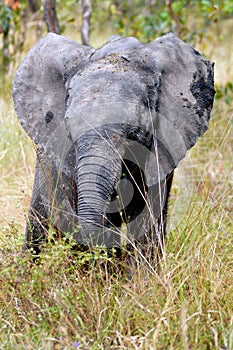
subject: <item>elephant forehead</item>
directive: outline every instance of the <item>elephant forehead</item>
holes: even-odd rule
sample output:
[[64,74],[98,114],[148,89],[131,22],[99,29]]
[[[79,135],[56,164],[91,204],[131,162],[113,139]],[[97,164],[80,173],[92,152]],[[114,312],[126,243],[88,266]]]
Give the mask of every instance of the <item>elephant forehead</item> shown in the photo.
[[116,64],[112,64],[113,56],[108,59],[109,64],[101,66],[103,62],[96,63],[75,76],[73,78],[70,83],[69,90],[68,106],[65,118],[73,139],[81,132],[85,132],[91,128],[117,123],[133,126],[142,127],[151,133],[153,121],[155,120],[156,106],[158,96],[159,76],[154,75],[153,77],[145,71],[134,70],[131,66],[129,70],[123,69],[125,63]]
[[119,65],[115,66],[110,64],[105,66],[99,66],[99,70],[94,67],[88,68],[81,73],[74,76],[70,83],[68,101],[68,106],[73,103],[74,99],[76,104],[89,103],[102,103],[102,101],[109,101],[132,102],[144,105],[148,107],[148,97],[156,99],[157,93],[157,86],[159,85],[158,76],[152,76],[144,72],[135,70],[131,67],[123,69],[124,66]]
[[77,140],[78,137],[92,130],[98,131],[99,128],[104,129],[113,128],[118,124],[122,128],[127,125],[127,129],[131,127],[137,127],[142,128],[151,133],[153,124],[151,118],[157,117],[149,109],[136,103],[127,101],[110,101],[104,100],[100,103],[95,101],[92,103],[85,103],[79,104],[74,101],[67,110],[65,120],[67,127],[71,134],[73,141]]

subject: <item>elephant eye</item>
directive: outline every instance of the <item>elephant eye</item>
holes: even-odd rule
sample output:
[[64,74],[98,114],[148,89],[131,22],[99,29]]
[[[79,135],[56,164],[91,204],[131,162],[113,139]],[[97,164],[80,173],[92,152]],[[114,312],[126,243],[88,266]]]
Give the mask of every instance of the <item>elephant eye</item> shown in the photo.
[[152,136],[148,131],[141,129],[143,128],[137,127],[131,127],[128,132],[127,135],[127,139],[134,140],[132,141],[136,141],[139,143],[144,145],[149,148],[151,148],[150,147],[152,143]]
[[140,135],[140,128],[138,127],[130,127],[132,128],[128,131],[127,138],[133,140],[137,140],[139,135]]
[[53,112],[49,111],[48,111],[45,116],[45,120],[47,124],[51,122],[51,121],[54,117],[54,116]]

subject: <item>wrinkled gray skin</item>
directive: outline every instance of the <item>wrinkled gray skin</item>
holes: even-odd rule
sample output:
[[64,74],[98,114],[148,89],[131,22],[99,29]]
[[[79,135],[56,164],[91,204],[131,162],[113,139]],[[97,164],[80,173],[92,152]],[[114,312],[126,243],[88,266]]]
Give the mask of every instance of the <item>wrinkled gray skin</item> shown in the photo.
[[34,188],[26,233],[26,247],[37,249],[45,238],[49,223],[60,232],[70,232],[80,246],[104,245],[108,247],[120,247],[122,242],[120,231],[122,222],[126,222],[128,231],[127,242],[143,245],[143,254],[146,254],[147,248],[163,242],[166,222],[167,201],[172,181],[173,170],[197,140],[207,129],[214,98],[213,64],[207,60],[192,48],[170,33],[146,45],[142,45],[136,38],[112,37],[106,45],[97,50],[80,45],[64,37],[49,33],[29,51],[16,74],[13,86],[13,96],[18,118],[28,134],[37,145],[38,153]]

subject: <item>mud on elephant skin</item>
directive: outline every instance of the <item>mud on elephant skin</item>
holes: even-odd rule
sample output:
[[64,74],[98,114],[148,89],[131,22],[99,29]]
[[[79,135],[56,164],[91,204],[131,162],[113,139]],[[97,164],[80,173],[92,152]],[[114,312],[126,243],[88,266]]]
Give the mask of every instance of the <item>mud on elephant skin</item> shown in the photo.
[[[45,240],[49,223],[60,232],[69,232],[77,243],[83,246],[103,245],[109,247],[121,247],[122,241],[143,246],[143,254],[147,249],[163,243],[165,232],[168,196],[171,187],[173,171],[179,162],[207,129],[214,98],[213,64],[188,45],[172,34],[167,34],[146,45],[131,37],[126,38],[112,37],[107,44],[97,50],[81,45],[62,36],[48,34],[28,52],[16,74],[13,85],[13,96],[17,115],[23,127],[38,147],[35,180],[26,231],[26,247],[39,250],[41,242]],[[127,225],[127,237],[122,237],[121,227],[123,222]]]

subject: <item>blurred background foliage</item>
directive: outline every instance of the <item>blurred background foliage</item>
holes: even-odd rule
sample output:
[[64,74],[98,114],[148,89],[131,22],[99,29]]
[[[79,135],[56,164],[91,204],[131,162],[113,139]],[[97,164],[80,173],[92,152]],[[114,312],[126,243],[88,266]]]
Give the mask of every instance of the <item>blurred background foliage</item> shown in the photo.
[[134,0],[136,1],[117,1],[110,6],[113,23],[120,33],[124,35],[133,35],[139,37],[142,41],[147,42],[154,39],[155,34],[162,35],[170,31],[174,32],[177,36],[190,43],[195,44],[196,41],[202,39],[206,31],[206,29],[211,23],[216,22],[223,18],[226,18],[233,15],[233,1],[209,1],[205,0],[197,1],[188,0],[168,1],[158,1],[154,0],[146,1]]
[[[14,74],[15,67],[29,48],[47,31],[45,23],[45,3],[55,6],[59,24],[59,32],[77,41],[82,43],[82,24],[84,14],[83,10],[88,3],[90,7],[89,25],[90,44],[95,47],[102,45],[110,35],[118,33],[123,36],[134,36],[145,43],[171,31],[183,40],[194,46],[200,51],[218,64],[216,80],[218,85],[216,99],[221,98],[224,94],[226,103],[230,103],[229,92],[231,93],[233,88],[229,81],[232,77],[231,68],[233,62],[231,53],[232,49],[233,13],[233,0],[167,0],[163,1],[157,0],[70,0],[0,0],[0,57],[2,74]],[[224,55],[229,54],[229,67],[223,66],[220,53],[216,54],[223,42],[227,43],[224,50]]]

